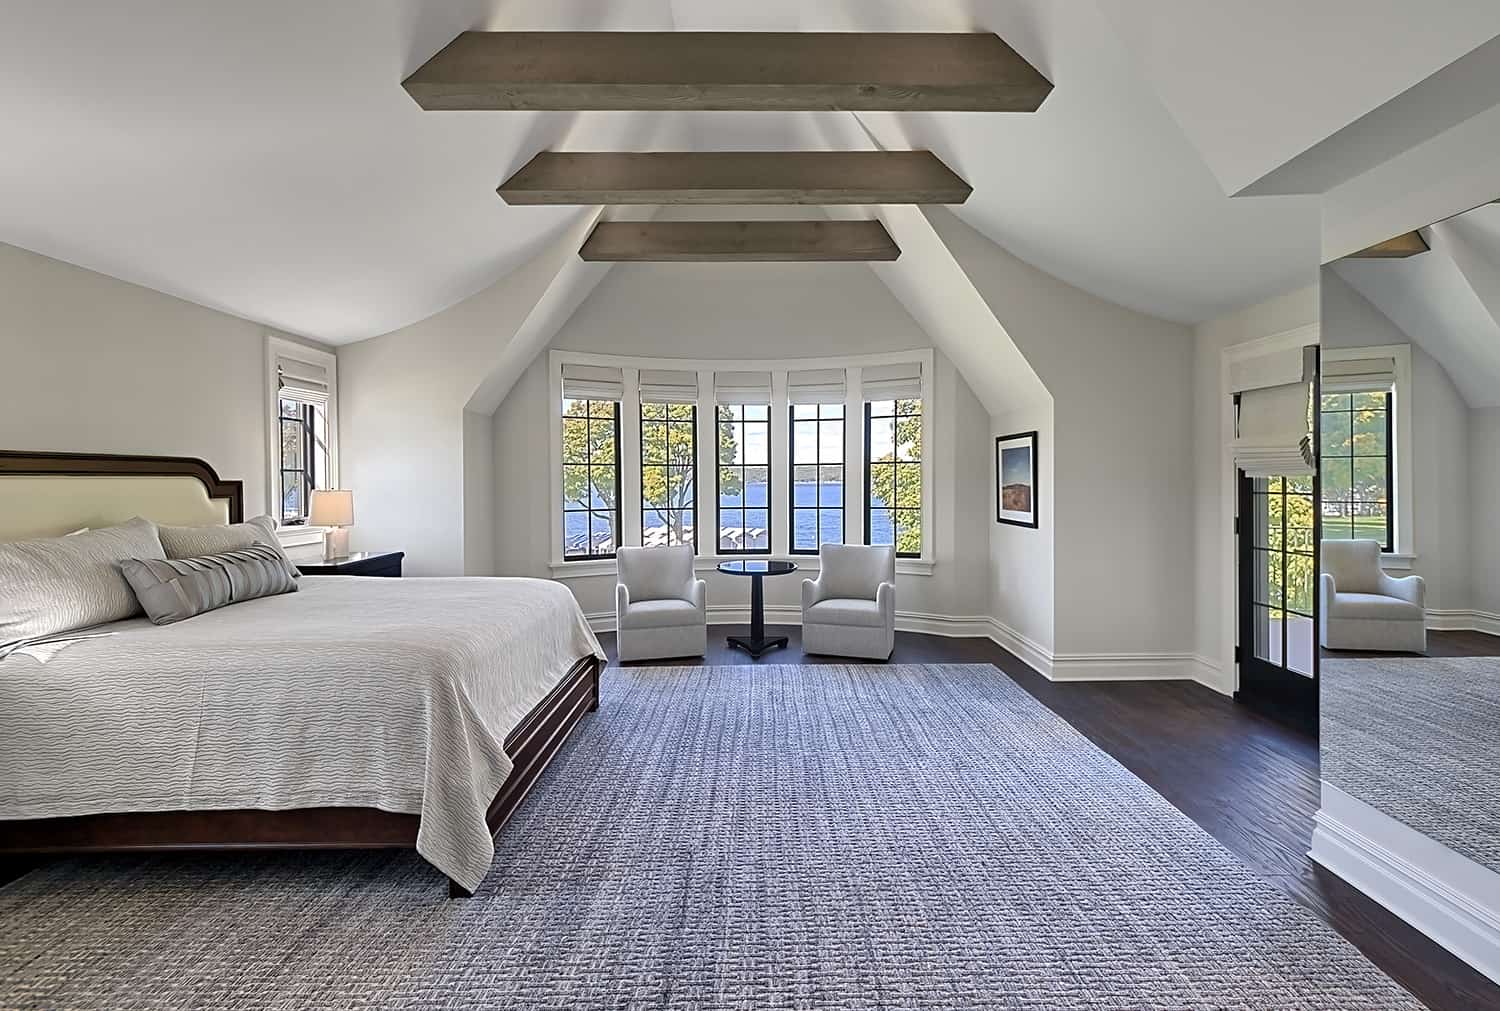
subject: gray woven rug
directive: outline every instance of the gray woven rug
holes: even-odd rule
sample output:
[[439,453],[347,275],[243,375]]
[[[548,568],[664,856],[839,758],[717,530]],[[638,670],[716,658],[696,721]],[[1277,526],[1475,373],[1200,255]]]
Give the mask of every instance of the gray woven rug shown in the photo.
[[57,1009],[546,1008],[1278,1009],[1416,1008],[1421,1007],[1308,912],[1256,877],[1182,814],[993,667],[967,666],[657,668],[608,671],[602,701],[500,838],[494,870],[476,898],[449,903],[434,872],[403,854],[100,859],[52,864],[0,891],[0,1007]]
[[1381,657],[1377,658],[1324,658],[1321,670],[1321,775],[1328,782],[1482,865],[1500,872],[1500,763],[1495,762],[1500,743],[1500,659],[1493,657],[1459,658]]

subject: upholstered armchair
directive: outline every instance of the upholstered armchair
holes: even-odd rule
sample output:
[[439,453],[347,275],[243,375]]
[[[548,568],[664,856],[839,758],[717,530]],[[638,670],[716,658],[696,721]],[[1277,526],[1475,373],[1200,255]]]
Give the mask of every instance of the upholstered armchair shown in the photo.
[[1397,578],[1387,575],[1380,566],[1381,543],[1373,540],[1325,540],[1321,542],[1322,572],[1320,578],[1320,643],[1324,648],[1416,652],[1426,652],[1425,605],[1425,581],[1418,575]]
[[887,660],[894,648],[895,600],[895,547],[825,544],[820,549],[820,572],[818,578],[802,581],[802,643],[805,652]]
[[694,575],[694,549],[687,545],[658,547],[621,547],[617,549],[616,629],[618,654],[620,661],[705,655],[707,646],[706,583]]

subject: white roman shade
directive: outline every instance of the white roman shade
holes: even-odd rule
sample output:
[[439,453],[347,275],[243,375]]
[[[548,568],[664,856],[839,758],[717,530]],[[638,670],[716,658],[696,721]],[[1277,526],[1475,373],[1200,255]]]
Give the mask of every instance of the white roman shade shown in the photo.
[[327,370],[322,365],[284,356],[277,356],[276,363],[279,395],[300,402],[326,405],[329,399],[329,379]]
[[[1298,476],[1315,474],[1314,455],[1311,436],[1311,398],[1315,348],[1292,349],[1300,366],[1294,375],[1284,352],[1257,358],[1236,365],[1248,365],[1261,360],[1261,369],[1231,372],[1231,381],[1253,381],[1260,384],[1237,391],[1240,396],[1233,449],[1235,465],[1251,477]],[[1289,379],[1270,385],[1266,379]]]
[[715,389],[715,399],[718,404],[769,404],[771,400],[771,376],[769,372],[717,372],[714,377]]
[[616,367],[592,366],[568,363],[562,366],[562,377],[563,397],[567,400],[622,400],[624,391],[622,370]]
[[788,401],[793,404],[841,404],[845,401],[846,381],[846,371],[842,369],[792,371],[788,375]]
[[921,397],[921,364],[915,361],[887,365],[867,367],[862,372],[862,388],[864,401],[916,399]]
[[699,395],[697,373],[692,371],[670,370],[641,370],[639,377],[639,397],[642,402],[674,404],[696,404]]
[[1396,362],[1393,356],[1373,356],[1368,358],[1337,360],[1325,360],[1322,368],[1321,391],[1328,394],[1389,391],[1396,383]]

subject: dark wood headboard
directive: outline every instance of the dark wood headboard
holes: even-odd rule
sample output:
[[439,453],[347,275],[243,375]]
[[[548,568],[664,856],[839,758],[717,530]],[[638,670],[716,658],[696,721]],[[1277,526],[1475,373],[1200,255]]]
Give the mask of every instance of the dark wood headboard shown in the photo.
[[139,455],[88,454],[0,450],[0,478],[10,475],[62,476],[177,477],[192,477],[202,484],[209,498],[226,502],[229,523],[240,522],[244,520],[243,481],[222,479],[209,464],[198,458]]

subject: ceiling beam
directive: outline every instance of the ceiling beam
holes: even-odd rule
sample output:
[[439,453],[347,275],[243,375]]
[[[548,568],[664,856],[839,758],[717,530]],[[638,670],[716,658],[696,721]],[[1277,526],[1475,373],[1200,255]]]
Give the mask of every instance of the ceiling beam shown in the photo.
[[671,152],[631,153],[543,151],[498,187],[499,196],[512,205],[564,204],[571,205],[622,204],[962,204],[972,188],[929,151]]
[[879,220],[824,221],[798,220],[734,221],[600,222],[583,245],[579,254],[584,260],[622,262],[892,261],[900,257],[899,249]]
[[1049,93],[1053,85],[999,37],[988,33],[526,32],[469,32],[463,33],[402,82],[409,94],[427,110],[600,110],[969,111],[1033,112]]
[[1405,258],[1428,251],[1430,247],[1418,232],[1412,231],[1384,241],[1348,255],[1349,259],[1372,259]]

